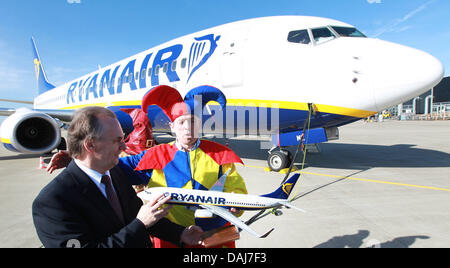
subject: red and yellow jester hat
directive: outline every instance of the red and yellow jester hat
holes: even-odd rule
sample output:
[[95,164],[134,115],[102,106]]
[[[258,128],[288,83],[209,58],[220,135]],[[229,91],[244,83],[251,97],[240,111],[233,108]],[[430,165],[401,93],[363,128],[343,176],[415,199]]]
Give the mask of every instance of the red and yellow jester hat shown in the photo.
[[169,118],[172,123],[173,121],[181,115],[199,113],[200,118],[204,107],[210,101],[215,101],[219,103],[222,109],[225,108],[227,100],[224,94],[217,88],[210,86],[200,86],[190,90],[183,99],[180,94],[176,89],[166,85],[161,85],[152,89],[143,97],[142,104],[142,109],[146,114],[150,105],[158,105]]

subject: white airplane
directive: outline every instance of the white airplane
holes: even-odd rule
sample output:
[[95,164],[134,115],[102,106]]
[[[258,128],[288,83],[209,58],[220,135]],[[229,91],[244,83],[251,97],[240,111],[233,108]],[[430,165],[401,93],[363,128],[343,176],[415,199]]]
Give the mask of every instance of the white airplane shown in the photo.
[[[204,112],[205,118],[213,114],[213,120],[204,120],[203,133],[228,136],[251,135],[272,135],[272,144],[280,150],[269,150],[269,166],[275,171],[289,166],[290,159],[284,147],[297,145],[309,113],[309,107],[313,107],[315,112],[311,120],[306,143],[319,143],[338,138],[338,127],[361,119],[403,102],[425,92],[440,82],[444,74],[443,64],[428,53],[408,47],[367,37],[351,25],[333,19],[299,16],[279,16],[252,19],[226,24],[181,37],[137,54],[56,87],[49,83],[33,38],[34,60],[40,95],[34,99],[34,109],[17,111],[9,109],[0,109],[0,115],[10,115],[3,123],[0,130],[1,141],[7,149],[22,153],[44,153],[52,150],[61,143],[60,127],[62,122],[69,122],[75,109],[91,105],[108,107],[116,113],[125,132],[132,132],[132,123],[130,117],[118,109],[123,108],[140,108],[142,97],[155,86],[165,84],[176,88],[183,94],[200,85],[212,85],[222,90],[228,99],[227,107],[223,112],[216,103],[208,105]],[[150,106],[148,112],[154,131],[169,132],[168,119],[157,106]]]
[[292,205],[287,199],[292,191],[300,175],[297,172],[276,190],[269,194],[259,196],[253,195],[228,193],[217,191],[211,191],[195,190],[167,187],[152,187],[137,194],[141,199],[149,201],[162,194],[172,198],[166,203],[177,205],[192,206],[200,208],[195,211],[195,218],[211,218],[214,214],[228,221],[238,227],[259,238],[266,238],[274,229],[274,228],[263,234],[259,234],[238,218],[229,211],[230,208],[235,208],[239,210],[263,210],[271,208],[278,208],[282,206],[295,209],[304,213],[305,211]]

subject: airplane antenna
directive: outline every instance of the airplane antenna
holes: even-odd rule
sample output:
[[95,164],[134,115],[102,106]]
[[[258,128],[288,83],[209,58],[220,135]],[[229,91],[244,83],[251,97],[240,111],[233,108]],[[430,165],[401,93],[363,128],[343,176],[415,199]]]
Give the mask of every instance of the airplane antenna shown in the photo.
[[[307,153],[305,140],[309,140],[308,139],[309,131],[310,127],[311,115],[315,115],[316,113],[315,107],[313,103],[308,103],[308,117],[305,121],[303,129],[303,133],[300,140],[296,151],[287,174],[286,175],[281,184],[281,185],[286,181],[290,174],[292,170],[293,164],[297,156],[299,150],[304,144],[303,153],[303,157],[302,168],[299,170],[301,171],[304,169],[304,165],[306,160],[306,151]],[[265,215],[263,215],[266,211],[267,210],[263,209],[244,223],[247,225],[249,225],[253,223],[261,218],[265,216]],[[280,206],[274,208],[269,212],[266,215],[275,212]],[[308,131],[306,135],[306,139],[304,138],[304,134],[306,130]]]

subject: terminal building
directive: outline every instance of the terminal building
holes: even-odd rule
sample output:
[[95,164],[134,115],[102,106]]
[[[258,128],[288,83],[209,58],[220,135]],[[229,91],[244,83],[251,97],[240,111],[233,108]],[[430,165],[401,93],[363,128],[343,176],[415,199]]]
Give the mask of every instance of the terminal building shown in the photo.
[[416,115],[445,115],[450,118],[450,77],[445,77],[439,84],[425,93],[395,107],[393,107],[388,111],[394,116],[406,117]]

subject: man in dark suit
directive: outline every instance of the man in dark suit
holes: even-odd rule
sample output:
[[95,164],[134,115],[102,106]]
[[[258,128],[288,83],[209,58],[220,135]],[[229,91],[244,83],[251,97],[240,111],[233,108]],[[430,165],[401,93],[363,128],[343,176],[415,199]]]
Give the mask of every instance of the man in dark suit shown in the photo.
[[184,243],[191,245],[200,244],[202,230],[196,226],[183,227],[175,224],[164,218],[167,214],[170,207],[161,207],[170,197],[155,199],[144,206],[138,197],[120,168],[116,167],[119,153],[125,149],[124,136],[114,113],[105,108],[97,107],[88,107],[82,109],[75,114],[68,131],[68,149],[74,159],[67,168],[63,171],[43,189],[34,201],[32,206],[33,220],[38,236],[45,247],[148,247],[152,245],[149,238],[149,234],[164,238],[179,245]]

